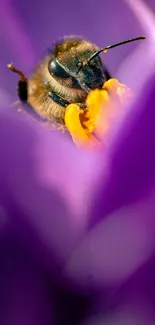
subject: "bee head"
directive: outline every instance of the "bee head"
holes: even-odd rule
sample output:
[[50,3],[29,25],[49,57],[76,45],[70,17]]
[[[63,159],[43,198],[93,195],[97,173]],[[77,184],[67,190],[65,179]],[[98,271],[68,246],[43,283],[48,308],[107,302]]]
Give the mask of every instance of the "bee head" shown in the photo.
[[106,52],[110,49],[131,42],[146,38],[143,36],[133,38],[114,44],[108,46],[100,49],[91,43],[79,37],[79,38],[73,36],[71,37],[66,37],[61,41],[56,44],[51,51],[51,57],[49,61],[48,68],[50,74],[63,79],[72,79],[75,88],[81,88],[88,92],[92,89],[98,88],[99,90],[103,85],[107,78],[106,70],[102,61],[99,55],[102,52]]
[[91,63],[80,70],[80,73],[78,73],[82,63],[89,59],[97,50],[98,48],[94,45],[87,41],[82,38],[72,37],[67,37],[55,45],[51,52],[51,56],[48,65],[48,69],[50,74],[58,78],[67,79],[72,79],[73,83],[73,87],[77,88],[81,88],[88,92],[91,89],[97,88],[101,88],[104,81],[103,64],[100,57],[96,57]]

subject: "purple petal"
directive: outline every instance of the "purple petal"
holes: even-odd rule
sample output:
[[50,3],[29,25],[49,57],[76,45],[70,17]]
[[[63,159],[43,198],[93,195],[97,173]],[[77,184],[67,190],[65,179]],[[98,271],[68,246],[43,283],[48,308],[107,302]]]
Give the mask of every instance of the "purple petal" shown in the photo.
[[[63,261],[69,255],[85,234],[88,224],[88,212],[91,207],[91,200],[95,190],[97,181],[101,171],[100,153],[95,155],[78,151],[73,144],[62,136],[46,130],[36,123],[29,123],[18,116],[9,110],[5,112],[1,110],[0,129],[1,165],[0,171],[2,203],[10,212],[10,218],[14,218],[15,222],[18,226],[29,247],[34,246],[37,250],[37,255],[44,257],[46,252],[53,253],[57,260]],[[34,244],[35,240],[42,246],[38,249]],[[47,262],[53,267],[52,260]],[[34,233],[30,229],[34,229]]]
[[[19,65],[28,66],[33,66],[35,62],[34,48],[31,43],[30,39],[26,33],[22,22],[14,8],[9,0],[5,0],[7,1],[1,1],[1,10],[0,29],[4,33],[0,33],[0,37],[2,37],[5,33],[5,38],[7,43],[11,46],[12,50],[17,57],[16,61]],[[9,60],[12,60],[11,56]]]
[[101,291],[99,295],[96,298],[94,302],[93,309],[92,307],[93,312],[90,311],[90,315],[85,323],[81,324],[101,324],[103,323],[108,325],[115,324],[113,325],[122,324],[136,325],[139,324],[150,325],[154,324],[155,320],[154,309],[155,300],[154,287],[154,274],[155,256],[154,254],[152,259],[151,259],[135,272],[132,277],[131,277],[123,284],[121,288],[117,287],[111,288],[109,293],[105,295],[105,290]]
[[129,204],[146,196],[154,185],[155,177],[154,169],[155,157],[154,145],[155,133],[154,123],[155,115],[155,103],[154,99],[155,83],[155,77],[151,77],[147,82],[140,95],[133,104],[119,129],[115,140],[109,153],[111,170],[107,178],[107,184],[101,194],[104,199],[101,210],[107,213],[123,205]]
[[92,290],[99,290],[103,287],[121,284],[123,282],[136,271],[142,265],[148,260],[154,251],[155,243],[154,219],[155,215],[154,208],[154,195],[153,198],[140,205],[133,205],[129,208],[125,207],[108,216],[90,231],[85,239],[68,261],[65,271],[66,275],[73,278],[80,287],[85,286]]
[[44,324],[51,325],[52,319],[52,295],[49,297],[49,284],[45,275],[39,264],[31,257],[29,253],[22,244],[22,243],[15,234],[14,227],[9,225],[0,231],[0,259],[1,263],[0,274],[0,302],[1,300],[0,309],[0,323],[3,325],[18,325],[22,324],[37,325],[42,325]]
[[[37,3],[33,0],[30,2],[22,2],[19,0],[10,1],[11,6],[12,5],[14,12],[18,13],[18,17],[22,22],[22,26],[25,26],[25,29],[36,51],[35,53],[40,57],[45,49],[47,49],[54,42],[65,35],[82,35],[99,46],[102,47],[107,45],[136,35],[141,34],[141,30],[133,16],[123,2],[124,1],[115,0],[115,2],[98,0],[97,6],[94,1],[85,0],[85,5],[88,15],[83,9],[83,1],[79,0],[76,5],[71,0],[66,0],[65,3],[60,0],[53,3],[49,0],[45,0],[44,3]],[[131,45],[112,50],[104,57],[106,65],[108,65],[110,72],[114,75],[122,61],[135,47],[135,43]],[[34,15],[35,17],[35,23],[34,23]],[[79,16],[80,18],[80,25],[79,22]]]
[[[92,215],[92,230],[88,233],[87,237],[71,257],[67,265],[65,272],[68,276],[71,276],[77,281],[78,285],[86,285],[90,288],[94,288],[113,284],[119,281],[124,281],[127,277],[132,275],[143,263],[147,262],[154,250],[154,196],[150,198],[151,193],[155,188],[155,148],[154,144],[155,134],[154,120],[155,122],[155,102],[154,98],[155,88],[155,75],[147,80],[146,85],[141,94],[134,103],[119,130],[116,138],[109,152],[109,172],[106,178],[102,179],[102,186],[100,182],[100,193],[98,190],[98,196],[94,202],[94,209],[91,211]],[[98,222],[97,226],[93,227]]]
[[117,73],[118,79],[122,81],[132,88],[135,94],[143,88],[144,84],[146,79],[149,75],[152,68],[153,71],[154,67],[155,45],[155,16],[153,12],[147,5],[147,4],[140,0],[131,0],[125,1],[129,7],[130,6],[132,10],[139,22],[143,30],[144,34],[147,38],[131,55],[124,60]]

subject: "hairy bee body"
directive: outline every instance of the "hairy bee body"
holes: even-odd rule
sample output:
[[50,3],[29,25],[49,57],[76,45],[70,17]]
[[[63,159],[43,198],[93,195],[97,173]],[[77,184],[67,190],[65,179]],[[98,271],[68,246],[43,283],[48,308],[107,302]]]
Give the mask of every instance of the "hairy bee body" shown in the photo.
[[[72,103],[76,103],[83,107],[87,96],[90,90],[96,88],[101,88],[103,84],[108,78],[109,75],[102,62],[100,57],[96,57],[90,65],[78,72],[79,66],[82,62],[86,61],[98,48],[97,46],[87,41],[80,37],[70,36],[72,37],[66,37],[52,47],[49,53],[38,66],[27,81],[27,102],[38,115],[44,119],[46,119],[54,124],[58,127],[64,126],[65,107]],[[22,96],[19,88],[18,94],[21,101],[23,101]]]

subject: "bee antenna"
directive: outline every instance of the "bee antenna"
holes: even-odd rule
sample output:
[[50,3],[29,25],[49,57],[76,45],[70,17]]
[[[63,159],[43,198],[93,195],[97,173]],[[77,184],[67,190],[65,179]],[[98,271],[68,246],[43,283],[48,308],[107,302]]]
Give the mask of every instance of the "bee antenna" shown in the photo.
[[27,81],[27,79],[22,71],[16,69],[12,63],[7,65],[8,69],[9,69],[13,72],[17,73],[20,77],[21,80],[23,81]]
[[79,68],[78,72],[86,65],[90,63],[90,61],[100,54],[101,52],[106,53],[109,49],[117,47],[128,43],[140,40],[143,40],[147,38],[144,36],[138,36],[140,37],[131,38],[124,41],[121,41],[121,42],[110,45],[107,46],[96,51],[89,59],[84,62],[83,63],[81,67]]

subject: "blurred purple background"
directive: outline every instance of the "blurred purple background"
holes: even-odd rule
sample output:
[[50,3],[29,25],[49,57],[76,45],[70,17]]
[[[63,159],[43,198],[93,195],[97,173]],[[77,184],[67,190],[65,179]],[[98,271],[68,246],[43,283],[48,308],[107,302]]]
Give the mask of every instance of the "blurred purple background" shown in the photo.
[[[100,0],[96,1],[90,0],[64,0],[53,1],[47,0],[37,2],[36,0],[29,1],[13,0],[1,0],[0,25],[0,46],[1,50],[0,59],[0,87],[9,90],[12,95],[16,96],[16,77],[6,69],[6,64],[11,61],[26,72],[31,72],[34,63],[46,53],[46,49],[50,47],[51,43],[64,35],[76,34],[81,35],[100,46],[102,46],[144,33],[132,13],[123,0]],[[105,60],[112,74],[115,74],[122,61],[138,44],[133,44],[115,49],[106,55]],[[155,0],[147,0],[146,2],[155,10]]]

